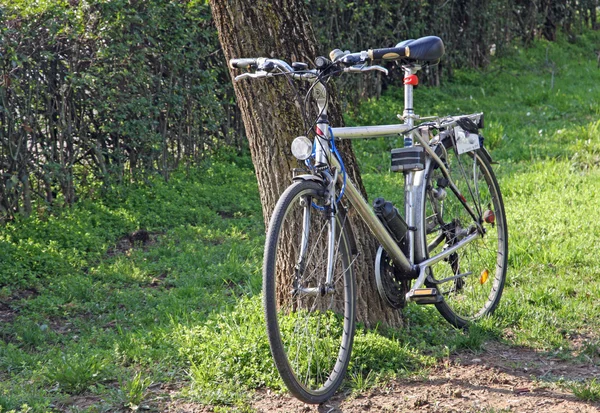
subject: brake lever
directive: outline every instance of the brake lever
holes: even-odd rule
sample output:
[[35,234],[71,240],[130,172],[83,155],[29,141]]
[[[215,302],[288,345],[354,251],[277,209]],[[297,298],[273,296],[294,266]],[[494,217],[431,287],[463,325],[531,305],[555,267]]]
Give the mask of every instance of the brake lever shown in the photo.
[[386,76],[389,73],[387,69],[379,65],[374,65],[370,66],[354,66],[348,67],[343,69],[344,72],[357,73],[361,72],[374,71],[372,70],[383,72]]
[[246,78],[256,78],[267,77],[272,76],[272,74],[264,71],[258,71],[254,73],[244,73],[235,77],[234,79],[236,82],[242,80]]

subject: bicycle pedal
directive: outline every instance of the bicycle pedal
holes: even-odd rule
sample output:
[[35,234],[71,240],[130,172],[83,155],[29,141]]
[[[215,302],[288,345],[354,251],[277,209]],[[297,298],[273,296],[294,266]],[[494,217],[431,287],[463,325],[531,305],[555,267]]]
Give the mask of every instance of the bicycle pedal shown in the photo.
[[443,297],[438,294],[437,288],[421,288],[419,289],[413,289],[408,292],[406,296],[407,300],[414,302],[421,305],[430,304],[435,304],[443,301]]

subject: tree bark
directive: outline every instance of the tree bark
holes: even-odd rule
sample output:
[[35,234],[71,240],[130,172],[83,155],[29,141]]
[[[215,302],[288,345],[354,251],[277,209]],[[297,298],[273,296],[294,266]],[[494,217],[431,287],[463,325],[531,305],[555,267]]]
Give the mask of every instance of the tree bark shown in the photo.
[[[291,154],[290,145],[294,138],[305,133],[301,115],[296,105],[297,99],[284,77],[251,81],[234,82],[235,94],[242,116],[257,177],[265,224],[267,226],[274,207],[280,195],[291,182],[292,169],[299,164]],[[210,0],[214,20],[219,33],[225,59],[264,57],[281,59],[291,63],[295,61],[311,63],[317,55],[315,36],[302,0]],[[403,323],[400,313],[385,306],[377,294],[373,268],[377,243],[361,220],[351,211],[349,216],[360,253],[354,264],[357,282],[357,319],[370,327],[380,324],[388,326],[399,326]],[[347,141],[340,144],[339,148],[351,178],[361,190],[365,194],[351,144]],[[329,118],[333,125],[342,125],[341,109],[334,90],[330,90]],[[230,70],[232,77],[239,73]]]

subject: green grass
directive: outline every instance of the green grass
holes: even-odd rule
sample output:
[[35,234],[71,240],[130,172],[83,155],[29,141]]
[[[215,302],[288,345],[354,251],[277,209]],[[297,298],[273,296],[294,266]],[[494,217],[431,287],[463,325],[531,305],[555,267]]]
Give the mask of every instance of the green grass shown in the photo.
[[569,384],[569,386],[575,396],[583,401],[594,402],[600,401],[600,381],[599,383],[595,377],[589,381]]
[[[27,219],[22,219],[0,228],[0,411],[60,411],[82,399],[89,400],[79,411],[127,411],[141,405],[155,410],[173,395],[192,401],[244,408],[253,388],[269,387],[276,392],[285,391],[271,361],[260,302],[261,273],[264,227],[255,178],[249,158],[223,154],[194,170],[175,172],[169,183],[153,179],[145,185],[116,187],[105,195],[82,200],[70,210],[43,211]],[[482,71],[460,71],[439,89],[419,87],[415,92],[417,113],[424,115],[485,111],[486,117],[485,141],[498,165],[494,165],[504,195],[509,229],[509,272],[505,293],[496,314],[465,333],[451,328],[432,307],[408,306],[405,312],[407,326],[403,331],[358,329],[346,387],[348,392],[360,392],[392,377],[422,375],[439,360],[458,350],[482,351],[490,339],[549,352],[568,359],[599,363],[600,319],[596,304],[600,298],[600,221],[596,219],[600,194],[600,76],[592,46],[600,42],[600,33],[586,33],[574,44],[537,42],[532,49],[515,48]],[[370,197],[383,196],[400,204],[402,175],[389,173],[389,149],[401,145],[398,139],[379,139],[355,144]],[[355,124],[395,122],[403,100],[399,89],[389,89],[380,101],[368,101],[348,119]],[[576,396],[589,401],[598,395],[597,382],[575,383],[570,387]],[[129,245],[124,236],[140,228],[149,231],[151,240],[146,244]]]

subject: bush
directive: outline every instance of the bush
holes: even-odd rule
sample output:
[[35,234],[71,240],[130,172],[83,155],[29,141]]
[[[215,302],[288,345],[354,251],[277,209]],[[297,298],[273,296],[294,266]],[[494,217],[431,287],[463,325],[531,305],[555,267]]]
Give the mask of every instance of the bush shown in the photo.
[[0,31],[0,221],[11,219],[18,213],[30,214],[38,200],[50,204],[73,204],[85,191],[94,192],[100,182],[105,185],[126,180],[140,180],[157,171],[166,179],[179,162],[196,162],[221,142],[232,143],[227,120],[234,113],[228,77],[217,53],[218,43],[207,3],[199,0],[179,1],[160,0],[140,1],[94,1],[17,0],[0,3],[0,17],[4,22]]

